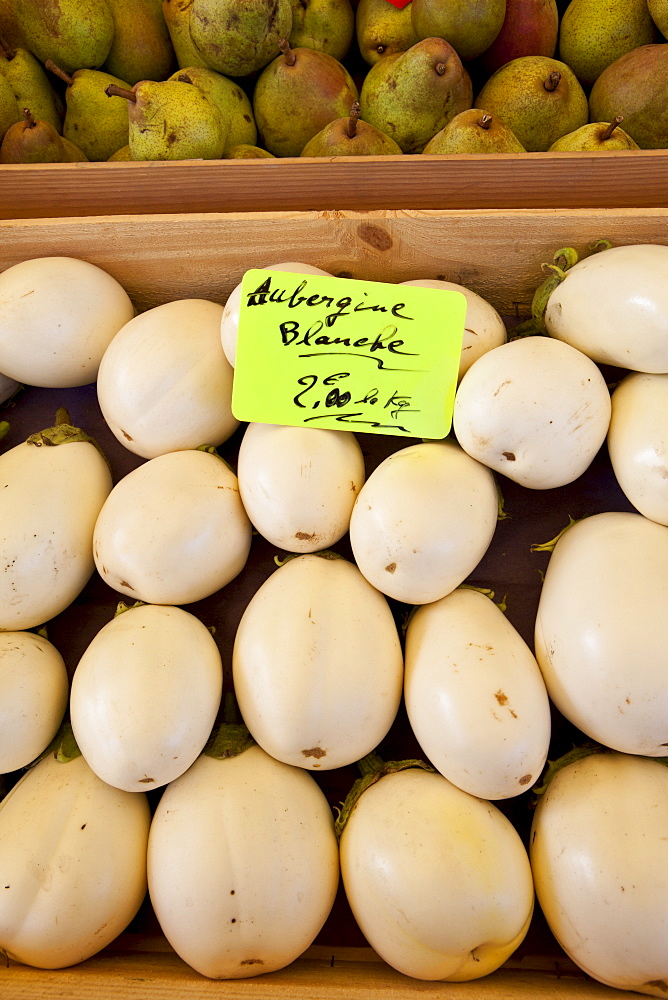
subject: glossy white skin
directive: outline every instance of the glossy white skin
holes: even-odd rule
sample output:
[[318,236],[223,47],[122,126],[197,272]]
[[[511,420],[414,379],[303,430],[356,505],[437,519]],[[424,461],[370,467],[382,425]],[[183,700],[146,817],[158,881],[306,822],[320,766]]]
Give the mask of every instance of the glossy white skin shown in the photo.
[[587,256],[567,271],[565,278],[550,295],[544,317],[545,325],[550,336],[569,343],[596,361],[643,372],[668,373],[668,246],[656,244],[637,244],[616,247]]
[[104,501],[112,488],[111,474],[106,462],[95,446],[88,442],[72,442],[55,446],[38,446],[24,442],[0,455],[0,564],[4,570],[0,577],[0,630],[24,630],[43,624],[67,608],[84,587],[94,570],[92,539],[95,522]]
[[129,473],[116,484],[100,511],[94,530],[93,549],[97,570],[108,585],[123,594],[148,603],[182,605],[205,598],[225,586],[244,568],[250,548],[252,528],[240,498],[237,478],[225,462],[212,453],[184,449],[150,459]]
[[208,444],[218,446],[232,434],[239,424],[231,411],[231,401],[233,370],[222,351],[219,333],[222,305],[203,299],[179,299],[156,307],[138,315],[120,331],[103,356],[97,379],[98,400],[105,420],[116,437],[128,450],[145,458],[151,458],[164,453]]
[[71,257],[44,257],[23,261],[8,268],[0,276],[0,369],[6,376],[29,385],[58,388],[83,385],[95,381],[103,353],[115,335],[134,315],[134,308],[126,292],[117,280],[96,265]]
[[235,693],[244,722],[257,742],[277,760],[308,769],[327,770],[353,763],[376,747],[391,728],[402,696],[403,658],[396,626],[386,599],[367,583],[355,565],[343,559],[330,559],[315,555],[300,555],[289,560],[260,586],[248,605],[239,624],[233,650],[233,672]]
[[[221,342],[225,355],[231,366],[235,366],[242,284],[240,281],[231,292],[225,304],[221,320],[220,331]],[[330,272],[321,269],[312,265],[296,262],[284,262],[276,264],[266,265],[266,269],[282,271],[292,273],[331,276]]]
[[43,637],[32,632],[0,632],[0,773],[7,773],[29,765],[50,743],[57,731],[66,709],[69,693],[68,675],[62,656],[53,644]]
[[222,661],[214,639],[201,621],[185,610],[175,607],[144,605],[124,611],[102,627],[86,649],[75,670],[71,686],[70,713],[73,731],[80,749],[94,772],[112,786],[132,792],[158,788],[179,776],[193,763],[208,739],[218,711],[222,689]]
[[611,408],[610,395],[601,372],[589,358],[569,345],[544,337],[526,337],[495,348],[476,361],[462,380],[456,394],[453,417],[453,428],[460,445],[474,458],[523,486],[534,489],[550,489],[572,482],[586,470],[605,440],[609,425]]
[[164,791],[152,823],[148,851],[149,890],[152,904],[164,934],[180,957],[203,975],[217,979],[247,978],[285,967],[310,946],[331,910],[337,889],[339,873],[338,852],[331,811],[325,797],[310,774],[274,760],[256,745],[236,757],[219,760],[202,755],[188,771]]
[[410,604],[424,604],[444,597],[464,581],[480,562],[491,541],[497,523],[498,501],[494,477],[490,470],[470,457],[452,439],[409,446],[394,453],[378,465],[366,481],[359,494],[352,513],[349,532],[353,555],[362,573],[372,585],[388,596]]
[[485,799],[504,799],[523,793],[539,778],[547,757],[551,728],[549,701],[540,670],[532,652],[508,619],[488,597],[474,590],[458,589],[443,599],[417,609],[409,621],[406,633],[404,694],[409,721],[420,746],[432,765],[459,788]]
[[610,986],[664,998],[668,979],[668,958],[665,945],[668,922],[668,768],[647,758],[614,753],[590,756],[561,769],[540,798],[533,821],[530,843],[530,854],[537,896],[552,932],[571,959],[590,976]]
[[507,342],[507,333],[505,325],[500,315],[494,307],[481,296],[465,286],[456,283],[438,279],[415,279],[399,283],[404,285],[458,291],[465,295],[467,302],[466,320],[458,373],[458,382],[478,358],[491,349]]
[[411,769],[384,776],[362,793],[345,826],[340,839],[341,870],[346,894],[354,915],[366,939],[387,963],[406,975],[425,980],[467,981],[485,976],[500,966],[520,944],[528,929],[533,910],[534,894],[528,856],[517,832],[496,806],[463,792],[438,773]]
[[0,896],[0,947],[12,960],[41,968],[56,969],[82,962],[108,945],[127,927],[141,905],[146,892],[146,856],[151,812],[145,795],[119,791],[98,779],[82,757],[60,764],[51,754],[27,772],[0,803],[0,852],[3,890]]
[[548,565],[538,607],[535,630],[535,651],[550,697],[560,712],[589,737],[617,751],[665,757],[668,740],[668,685],[666,675],[666,650],[668,646],[668,575],[668,528],[631,512],[610,512],[591,516],[571,526],[557,542]]
[[612,415],[607,439],[609,456],[617,480],[625,495],[641,514],[664,525],[668,525],[668,374],[629,373],[612,393]]
[[241,497],[248,516],[259,533],[272,544],[290,552],[307,553],[330,547],[347,532],[355,499],[364,482],[365,475],[364,458],[359,444],[353,433],[334,430],[252,423],[247,427],[240,445],[237,467]]

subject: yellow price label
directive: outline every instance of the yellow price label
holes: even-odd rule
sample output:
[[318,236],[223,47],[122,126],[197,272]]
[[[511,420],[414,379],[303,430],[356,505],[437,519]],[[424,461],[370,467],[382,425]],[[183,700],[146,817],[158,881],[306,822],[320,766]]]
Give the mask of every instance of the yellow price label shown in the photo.
[[451,424],[467,307],[466,296],[458,291],[316,275],[302,275],[268,269],[250,269],[243,278],[232,402],[232,411],[238,420],[437,439],[448,436]]

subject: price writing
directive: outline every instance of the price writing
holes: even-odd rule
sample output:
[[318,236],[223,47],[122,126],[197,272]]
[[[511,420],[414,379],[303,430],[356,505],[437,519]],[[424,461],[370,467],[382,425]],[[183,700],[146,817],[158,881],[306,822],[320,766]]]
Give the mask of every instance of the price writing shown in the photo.
[[366,431],[417,437],[444,437],[449,432],[467,303],[462,293],[326,276],[301,275],[267,270],[250,270],[243,278],[232,409],[239,420]]

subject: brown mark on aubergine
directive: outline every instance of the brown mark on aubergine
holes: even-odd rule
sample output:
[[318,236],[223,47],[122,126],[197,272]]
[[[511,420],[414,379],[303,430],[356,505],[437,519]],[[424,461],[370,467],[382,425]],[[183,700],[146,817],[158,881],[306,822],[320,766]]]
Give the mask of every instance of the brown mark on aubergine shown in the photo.
[[326,751],[319,747],[313,747],[315,748],[305,749],[301,751],[302,755],[306,758],[313,757],[319,759],[326,756]]

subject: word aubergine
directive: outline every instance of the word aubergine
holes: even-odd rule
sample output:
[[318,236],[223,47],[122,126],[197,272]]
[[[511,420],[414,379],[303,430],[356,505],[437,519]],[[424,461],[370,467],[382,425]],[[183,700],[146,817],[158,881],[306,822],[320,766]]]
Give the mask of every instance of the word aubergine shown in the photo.
[[[270,304],[280,304],[288,308],[307,307],[324,307],[336,310],[326,315],[324,322],[327,327],[333,326],[337,319],[357,313],[368,312],[388,313],[396,318],[409,320],[414,318],[400,311],[406,308],[405,302],[396,302],[390,306],[377,303],[361,301],[353,304],[353,300],[349,295],[338,298],[317,293],[306,295],[301,294],[309,282],[304,278],[291,292],[286,288],[271,288],[271,278],[267,278],[257,288],[246,295],[247,307],[260,306]],[[366,296],[367,292],[361,293]]]

